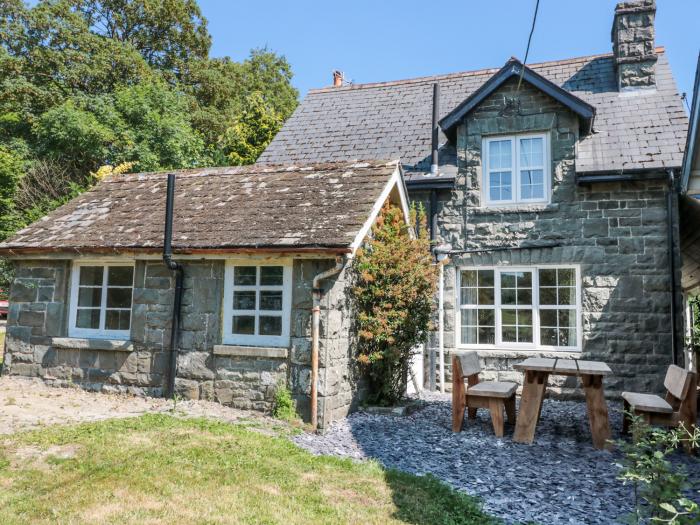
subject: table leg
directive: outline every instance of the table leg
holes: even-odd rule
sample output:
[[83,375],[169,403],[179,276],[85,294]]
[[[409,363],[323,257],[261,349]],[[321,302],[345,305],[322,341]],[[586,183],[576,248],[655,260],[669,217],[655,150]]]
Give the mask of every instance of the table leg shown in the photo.
[[546,387],[548,377],[549,373],[527,370],[525,375],[519,411],[516,422],[516,426],[513,438],[514,442],[529,444],[533,442]]
[[595,448],[602,449],[611,446],[608,442],[611,436],[609,422],[607,405],[604,396],[604,390],[601,375],[582,375],[581,378],[585,393],[589,420],[593,444]]

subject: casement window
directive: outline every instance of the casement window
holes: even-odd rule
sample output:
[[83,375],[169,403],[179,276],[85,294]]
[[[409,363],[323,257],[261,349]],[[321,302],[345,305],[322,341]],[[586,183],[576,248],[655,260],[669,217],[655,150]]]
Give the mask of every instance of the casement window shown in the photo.
[[484,139],[482,146],[483,158],[483,168],[482,193],[483,201],[486,206],[498,206],[525,203],[549,203],[551,182],[549,145],[546,134],[528,134],[526,135],[502,136]]
[[291,289],[291,278],[292,268],[289,262],[282,263],[256,264],[246,262],[241,263],[227,262],[225,275],[223,340],[225,344],[236,344],[256,346],[288,346],[290,341]]
[[109,263],[105,264],[87,263],[74,263],[71,282],[71,295],[69,319],[69,336],[76,337],[119,339],[128,339],[130,335],[134,272],[133,263]]
[[580,285],[578,267],[568,267],[486,268],[458,268],[458,346],[483,348],[546,349],[581,350],[581,329]]

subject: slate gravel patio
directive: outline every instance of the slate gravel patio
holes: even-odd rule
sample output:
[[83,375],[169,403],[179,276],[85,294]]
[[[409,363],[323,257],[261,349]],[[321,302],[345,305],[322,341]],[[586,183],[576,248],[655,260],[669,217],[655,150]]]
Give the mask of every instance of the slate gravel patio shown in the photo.
[[[585,402],[545,400],[534,445],[522,445],[511,442],[513,425],[506,425],[506,436],[500,440],[494,436],[488,412],[480,409],[477,420],[466,420],[463,432],[455,434],[451,430],[450,396],[428,393],[423,396],[428,402],[426,407],[407,417],[376,415],[359,412],[333,424],[324,435],[302,434],[293,438],[297,444],[314,453],[363,459],[374,458],[385,466],[419,474],[432,474],[458,489],[481,497],[488,512],[501,517],[507,523],[525,523],[531,520],[543,525],[576,524],[615,524],[633,509],[632,487],[625,487],[616,478],[618,468],[614,465],[620,459],[617,453],[597,450],[592,447]],[[700,483],[700,462],[678,453],[673,459],[686,465],[692,479]],[[614,438],[620,435],[621,420],[620,407],[614,402],[609,402],[611,426]]]

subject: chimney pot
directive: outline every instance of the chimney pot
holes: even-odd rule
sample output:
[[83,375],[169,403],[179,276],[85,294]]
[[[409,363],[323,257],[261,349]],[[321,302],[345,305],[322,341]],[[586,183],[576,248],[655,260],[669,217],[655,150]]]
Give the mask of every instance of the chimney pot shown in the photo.
[[611,35],[619,91],[632,91],[642,89],[656,88],[655,69],[657,58],[654,41],[655,35],[654,25],[656,8],[655,0],[635,0],[617,3]]
[[338,70],[334,70],[336,71],[333,71],[333,86],[336,87],[341,87],[343,84],[344,76],[342,72]]

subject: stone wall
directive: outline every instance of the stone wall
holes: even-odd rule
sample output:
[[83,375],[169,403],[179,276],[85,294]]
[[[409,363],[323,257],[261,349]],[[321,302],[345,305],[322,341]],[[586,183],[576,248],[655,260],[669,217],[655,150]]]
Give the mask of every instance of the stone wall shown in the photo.
[[[660,389],[665,370],[671,360],[670,281],[667,236],[666,184],[664,180],[577,185],[575,175],[575,146],[579,135],[577,118],[569,110],[525,83],[517,93],[515,80],[506,84],[472,112],[458,130],[459,171],[454,191],[442,195],[438,208],[439,243],[447,243],[457,252],[446,269],[445,298],[445,341],[449,381],[450,352],[455,351],[456,266],[525,266],[543,264],[578,264],[581,269],[583,350],[578,357],[607,361],[615,374],[606,383],[611,394],[623,390],[653,391]],[[481,208],[481,145],[483,136],[533,131],[548,132],[551,141],[553,186],[551,204],[494,209]],[[486,377],[522,381],[522,375],[512,371],[512,361],[544,352],[480,351]],[[505,106],[506,97],[517,97],[521,101],[517,111]],[[437,337],[432,337],[428,348],[437,349]],[[412,198],[424,201],[427,195],[416,193]],[[574,387],[572,379],[558,387]]]
[[[89,390],[161,396],[167,377],[174,282],[172,275],[160,260],[136,260],[130,341],[118,342],[67,337],[69,289],[71,260],[18,260],[16,278],[11,288],[4,373],[40,377],[59,386],[77,384]],[[290,348],[259,348],[222,345],[222,314],[225,260],[186,261],[177,374],[175,384],[177,394],[185,398],[214,400],[238,408],[268,411],[272,408],[276,388],[281,383],[287,384],[297,401],[300,413],[308,420],[310,384],[311,289],[313,276],[335,265],[333,260],[294,260]],[[319,384],[319,420],[321,427],[346,414],[356,400],[356,390],[351,368],[351,316],[345,294],[346,278],[345,272],[322,283],[325,289],[322,301]]]

